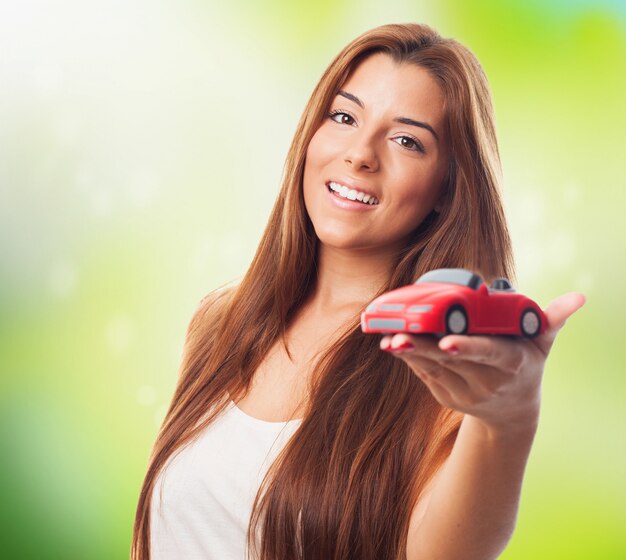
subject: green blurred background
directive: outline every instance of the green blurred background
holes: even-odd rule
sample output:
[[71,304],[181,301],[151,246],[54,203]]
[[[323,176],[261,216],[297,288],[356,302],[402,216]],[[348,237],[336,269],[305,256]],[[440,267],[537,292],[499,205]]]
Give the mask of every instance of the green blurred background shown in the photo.
[[546,370],[541,427],[530,459],[518,527],[504,559],[626,559],[626,354],[623,341],[626,308],[621,281],[626,275],[624,158],[626,121],[626,4],[617,1],[415,2],[269,2],[135,1],[28,0],[0,5],[0,525],[3,558],[111,559],[127,557],[136,500],[152,443],[174,387],[185,330],[199,299],[211,289],[243,275],[255,250],[277,191],[287,150],[304,104],[329,61],[346,44],[363,31],[384,23],[422,21],[467,45],[478,56],[492,84],[505,178],[506,203],[516,250],[519,288],[544,304],[567,290],[584,291],[589,301],[561,333]]

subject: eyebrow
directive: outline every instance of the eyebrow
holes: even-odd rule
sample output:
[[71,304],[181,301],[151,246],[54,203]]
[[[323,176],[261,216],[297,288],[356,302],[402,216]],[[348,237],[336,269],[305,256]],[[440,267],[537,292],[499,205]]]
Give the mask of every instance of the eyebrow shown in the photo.
[[[392,121],[400,123],[410,125],[426,129],[426,130],[430,131],[437,141],[439,143],[439,138],[432,126],[425,122],[412,119],[408,117],[396,117]],[[364,109],[364,104],[357,96],[345,91],[341,90],[336,94],[348,99],[352,101]]]

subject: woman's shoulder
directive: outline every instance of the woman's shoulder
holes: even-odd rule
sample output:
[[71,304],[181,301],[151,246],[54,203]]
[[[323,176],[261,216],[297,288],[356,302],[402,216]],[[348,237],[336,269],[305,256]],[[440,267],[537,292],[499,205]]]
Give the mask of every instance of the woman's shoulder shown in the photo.
[[239,282],[232,282],[221,286],[211,291],[202,298],[198,306],[198,311],[210,309],[225,303],[227,302],[237,289]]
[[219,287],[211,291],[202,298],[196,307],[192,315],[187,328],[187,340],[189,341],[198,334],[215,330],[211,327],[219,323],[225,312],[228,308],[228,304],[237,289],[238,281],[236,284],[230,283]]
[[213,290],[207,294],[201,299],[193,313],[188,330],[189,334],[199,325],[203,323],[205,318],[210,315],[217,319],[227,307],[228,303],[236,290],[238,283],[229,283]]

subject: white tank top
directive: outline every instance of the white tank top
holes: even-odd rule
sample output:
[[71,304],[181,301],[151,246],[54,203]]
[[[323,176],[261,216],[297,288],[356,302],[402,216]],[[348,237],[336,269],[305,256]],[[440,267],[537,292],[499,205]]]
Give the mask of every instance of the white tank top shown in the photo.
[[196,440],[167,462],[156,481],[151,502],[151,521],[150,542],[151,560],[244,560],[246,556],[246,538],[253,502],[265,474],[280,451],[300,425],[301,419],[284,422],[268,422],[249,416],[232,402],[200,435]]

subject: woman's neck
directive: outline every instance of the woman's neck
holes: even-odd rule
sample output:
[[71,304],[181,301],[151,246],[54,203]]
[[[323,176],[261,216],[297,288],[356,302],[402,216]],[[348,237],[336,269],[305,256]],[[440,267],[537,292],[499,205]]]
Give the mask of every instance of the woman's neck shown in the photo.
[[345,311],[361,307],[371,301],[388,280],[390,272],[396,257],[396,253],[391,251],[357,250],[349,250],[326,246],[320,243],[317,262],[317,276],[316,283],[308,303],[310,310],[321,314]]

